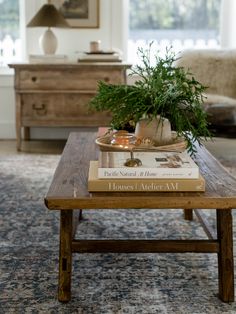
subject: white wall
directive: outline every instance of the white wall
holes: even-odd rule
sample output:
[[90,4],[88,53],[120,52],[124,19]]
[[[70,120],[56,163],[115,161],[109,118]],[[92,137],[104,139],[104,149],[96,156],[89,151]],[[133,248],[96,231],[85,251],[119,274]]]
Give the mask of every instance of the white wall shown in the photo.
[[236,21],[235,17],[236,13],[236,1],[234,0],[222,0],[221,3],[220,25],[220,39],[221,47],[224,48],[235,49],[236,45],[236,37],[234,31],[236,27]]
[[15,138],[15,111],[14,100],[13,79],[13,75],[0,75],[0,139],[3,138],[5,139],[10,138]]
[[[97,29],[54,29],[55,33],[58,38],[58,54],[67,54],[71,60],[76,60],[79,51],[84,51],[89,50],[89,41],[100,39],[102,43],[102,49],[118,48],[126,52],[126,39],[127,33],[123,31],[126,29],[127,9],[124,8],[128,5],[128,0],[100,0],[100,27]],[[8,70],[3,73],[0,68],[0,139],[10,139],[15,138],[15,111],[13,79],[13,72]],[[45,1],[41,0],[20,0],[22,11],[21,13],[22,21],[21,25],[22,29],[22,34],[25,44],[24,54],[26,58],[28,54],[39,54],[38,38],[44,30],[40,28],[26,28],[25,26]],[[57,129],[51,128],[50,132],[46,129],[36,128],[31,131],[34,138],[65,138],[68,134],[69,130]]]
[[[89,49],[89,42],[93,40],[101,40],[103,49],[119,48],[123,50],[122,21],[122,13],[123,1],[111,0],[100,0],[100,27],[97,29],[53,29],[58,39],[58,47],[57,54],[65,54],[73,58],[74,58],[79,51],[84,51]],[[44,29],[38,28],[27,28],[26,34],[27,40],[27,50],[29,53],[36,54],[40,53],[39,47],[36,40],[42,33]],[[27,16],[26,17],[28,23],[34,13],[28,8]],[[37,1],[36,10],[40,8],[40,1]],[[31,2],[33,0],[27,0]]]

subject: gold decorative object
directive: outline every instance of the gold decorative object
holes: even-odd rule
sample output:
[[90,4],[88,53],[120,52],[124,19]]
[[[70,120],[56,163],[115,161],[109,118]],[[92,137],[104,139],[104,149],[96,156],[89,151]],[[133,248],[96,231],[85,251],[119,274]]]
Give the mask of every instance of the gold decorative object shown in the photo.
[[126,150],[130,151],[130,158],[129,158],[125,161],[124,165],[128,167],[137,167],[142,165],[142,163],[140,159],[136,158],[134,158],[134,152],[133,152],[136,146],[136,138],[134,134],[128,133],[128,132],[124,130],[119,130],[121,131],[114,132],[111,137],[110,142],[110,144],[114,147],[119,148],[122,150]]

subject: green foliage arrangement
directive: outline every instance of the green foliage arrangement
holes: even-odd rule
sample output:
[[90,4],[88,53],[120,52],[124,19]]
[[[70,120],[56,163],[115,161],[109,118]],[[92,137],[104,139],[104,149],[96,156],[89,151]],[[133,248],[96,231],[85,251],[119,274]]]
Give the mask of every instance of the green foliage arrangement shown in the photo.
[[140,79],[136,81],[134,85],[114,85],[105,83],[100,80],[97,95],[90,101],[90,108],[100,111],[108,111],[112,112],[111,129],[120,129],[125,128],[128,124],[135,125],[142,118],[146,117],[151,121],[159,115],[170,120],[172,130],[176,131],[178,136],[182,136],[187,140],[189,153],[195,153],[196,149],[195,144],[197,141],[200,145],[202,138],[207,138],[211,135],[208,129],[207,115],[202,106],[203,100],[203,93],[206,88],[201,84],[187,71],[180,67],[175,67],[174,62],[178,59],[171,49],[167,49],[165,57],[155,56],[155,65],[151,65],[151,44],[147,50],[139,49],[139,53],[141,58],[141,65],[138,65],[133,68],[131,75],[137,75]]

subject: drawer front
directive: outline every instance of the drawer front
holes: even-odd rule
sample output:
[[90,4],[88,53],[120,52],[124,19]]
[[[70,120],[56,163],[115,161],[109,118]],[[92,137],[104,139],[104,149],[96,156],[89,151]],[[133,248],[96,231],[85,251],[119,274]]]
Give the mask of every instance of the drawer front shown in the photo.
[[112,68],[104,70],[99,68],[98,69],[94,68],[93,71],[84,69],[59,70],[24,70],[22,69],[19,73],[19,78],[18,82],[19,86],[15,86],[20,89],[47,90],[96,90],[98,81],[101,80],[107,82],[107,83],[118,84],[124,83],[123,69],[112,69]]
[[22,125],[29,126],[37,125],[48,126],[87,126],[91,126],[108,125],[111,117],[109,113],[101,113],[93,112],[88,108],[88,103],[94,95],[90,93],[76,94],[30,94],[22,94]]

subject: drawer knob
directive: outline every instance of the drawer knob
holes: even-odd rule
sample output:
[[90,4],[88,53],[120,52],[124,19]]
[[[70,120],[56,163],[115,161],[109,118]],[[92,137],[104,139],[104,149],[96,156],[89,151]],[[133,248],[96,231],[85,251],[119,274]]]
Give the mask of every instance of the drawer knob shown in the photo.
[[110,78],[109,77],[105,77],[104,80],[105,82],[109,82],[110,80]]
[[37,80],[37,77],[34,76],[30,79],[34,82],[38,81]]
[[35,112],[36,110],[37,115],[43,116],[46,115],[47,111],[46,109],[46,105],[44,104],[40,104],[36,105],[38,104],[33,104],[32,107]]

